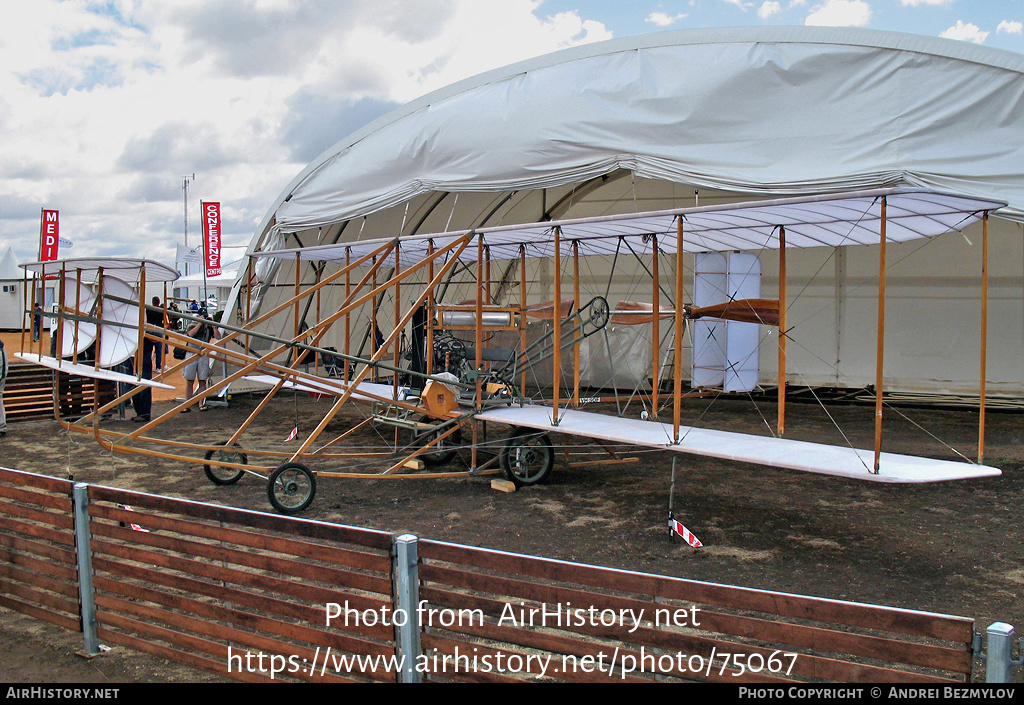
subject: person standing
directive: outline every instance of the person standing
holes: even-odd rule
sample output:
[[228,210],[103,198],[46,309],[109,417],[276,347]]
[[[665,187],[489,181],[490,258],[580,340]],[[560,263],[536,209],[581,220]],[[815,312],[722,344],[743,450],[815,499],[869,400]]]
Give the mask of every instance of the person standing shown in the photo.
[[[186,401],[194,396],[193,386],[197,383],[195,393],[202,394],[207,387],[210,371],[210,362],[204,350],[202,353],[192,355],[183,369],[183,376],[186,381]],[[206,320],[197,322],[188,329],[187,335],[203,343],[207,343],[220,337],[205,308],[199,310],[199,316]],[[203,399],[198,406],[198,411],[202,412],[208,409]],[[189,413],[192,408],[185,408],[182,413]]]
[[162,362],[165,349],[166,329],[166,318],[159,297],[155,296],[151,299],[153,308],[146,310],[146,322],[148,326],[160,329],[158,336],[161,342],[153,342],[153,350],[155,358],[155,369],[159,371],[163,368]]
[[[166,333],[164,329],[164,317],[159,297],[154,296],[152,302],[153,308],[147,308],[146,315],[146,323],[148,328],[156,328],[160,331],[147,330],[143,340],[143,347],[142,364],[140,375],[142,379],[152,379],[154,369],[162,370],[162,355]],[[151,420],[152,400],[152,388],[145,385],[142,390],[132,397],[132,402],[135,413],[134,422],[147,422]],[[159,338],[154,341],[151,336]]]
[[37,302],[34,306],[32,314],[32,319],[33,341],[38,342],[41,336],[42,316],[43,312],[40,304]]

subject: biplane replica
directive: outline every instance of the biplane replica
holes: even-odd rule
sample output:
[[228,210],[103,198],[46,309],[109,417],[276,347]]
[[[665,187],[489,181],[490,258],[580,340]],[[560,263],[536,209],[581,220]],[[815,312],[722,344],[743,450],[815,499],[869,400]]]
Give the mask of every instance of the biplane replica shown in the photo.
[[[1000,470],[983,464],[986,311],[983,302],[978,462],[943,460],[881,452],[886,244],[933,237],[981,221],[986,244],[988,215],[1005,204],[991,200],[919,190],[885,189],[827,196],[792,198],[506,226],[415,236],[365,239],[322,246],[253,252],[230,309],[239,320],[217,322],[221,338],[205,342],[146,324],[146,286],[175,279],[173,270],[147,260],[70,260],[22,265],[26,270],[59,280],[55,355],[21,354],[20,358],[55,369],[130,385],[84,418],[61,422],[69,431],[91,433],[103,448],[201,465],[211,483],[228,486],[251,474],[264,479],[270,503],[281,513],[301,512],[314,500],[318,478],[433,478],[502,473],[519,487],[544,482],[556,461],[551,433],[589,439],[617,459],[611,446],[633,446],[887,483],[933,482],[999,475]],[[785,438],[787,342],[793,336],[787,318],[786,252],[794,248],[866,246],[879,245],[875,446],[871,450]],[[683,339],[701,320],[738,322],[778,341],[778,421],[767,437],[683,424],[681,400],[708,391],[683,387]],[[146,342],[161,343],[224,363],[226,373],[201,392],[125,432],[102,421],[114,407],[180,373],[188,358],[147,380],[141,355]],[[775,249],[779,263],[778,299],[739,298],[726,286],[717,303],[684,304],[697,283],[687,281],[684,258],[706,253],[758,252]],[[580,357],[613,327],[644,327],[651,339],[641,414],[623,413],[622,400],[636,395],[583,388]],[[161,437],[160,425],[243,379],[266,390],[250,415],[236,428],[205,429],[221,436],[208,443],[188,443]],[[315,429],[287,442],[256,436],[252,424],[289,390],[328,399]],[[579,267],[591,257],[613,262],[629,255],[641,260],[649,280],[633,299],[608,302],[606,292],[583,291]],[[252,296],[252,270],[261,264],[295,268],[294,287],[271,304]],[[346,441],[365,424],[395,428],[394,442],[369,454],[346,448]],[[335,438],[326,432],[331,421],[350,403],[367,407],[366,419]],[[528,292],[528,269],[548,265],[551,283],[540,299]],[[369,473],[353,463],[366,455],[387,459],[384,468]],[[487,423],[509,428],[497,447],[485,442]],[[599,400],[616,404],[615,414],[587,410]],[[470,460],[459,470],[444,469],[459,451]],[[312,266],[315,282],[303,281],[302,268]],[[637,361],[610,359],[613,366]],[[185,313],[188,324],[204,322]]]

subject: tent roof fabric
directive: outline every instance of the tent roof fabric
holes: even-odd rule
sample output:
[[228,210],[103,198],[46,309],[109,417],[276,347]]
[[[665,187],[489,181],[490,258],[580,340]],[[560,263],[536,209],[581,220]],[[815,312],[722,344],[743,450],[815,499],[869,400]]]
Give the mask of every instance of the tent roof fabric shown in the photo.
[[85,282],[96,281],[100,269],[105,274],[129,283],[139,283],[141,270],[145,269],[147,283],[174,281],[179,276],[177,271],[161,263],[145,259],[96,257],[57,260],[22,264],[23,269],[41,275],[56,275],[63,269],[71,274],[81,271],[81,279]]
[[[984,214],[1005,206],[1004,202],[919,190],[882,189],[832,196],[800,197],[718,206],[694,207],[647,213],[482,228],[478,230],[359,241],[335,245],[263,252],[256,256],[282,259],[338,262],[361,257],[388,243],[398,243],[402,268],[424,260],[432,243],[434,251],[468,235],[484,244],[492,260],[517,259],[522,251],[529,257],[551,257],[554,253],[553,231],[558,228],[565,253],[569,243],[578,242],[580,255],[613,255],[624,241],[636,251],[648,251],[656,234],[660,253],[676,252],[677,218],[683,218],[684,252],[696,252],[770,249],[779,247],[779,226],[784,227],[787,247],[804,248],[875,244],[879,243],[883,199],[886,205],[886,238],[889,243],[931,237],[964,228],[980,219]],[[476,247],[470,247],[463,254],[464,259],[476,259]]]
[[267,213],[251,249],[258,250],[270,235],[323,227],[392,207],[428,192],[495,192],[556,187],[627,169],[638,176],[759,197],[842,192],[903,185],[1007,201],[1001,216],[1024,222],[1024,56],[950,40],[850,28],[787,27],[698,30],[658,33],[577,47],[482,74],[420,98],[353,133],[316,159],[292,181]]
[[0,260],[0,280],[6,281],[17,280],[23,280],[24,274],[17,266],[16,260],[13,249],[9,247],[4,256]]

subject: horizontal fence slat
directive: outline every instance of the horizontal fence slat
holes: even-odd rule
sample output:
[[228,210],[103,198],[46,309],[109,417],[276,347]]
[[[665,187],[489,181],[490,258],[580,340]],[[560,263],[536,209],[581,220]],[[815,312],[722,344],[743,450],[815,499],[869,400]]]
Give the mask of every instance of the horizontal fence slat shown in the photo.
[[90,501],[107,501],[172,513],[183,514],[196,518],[242,524],[250,528],[278,531],[308,538],[317,538],[384,550],[389,550],[393,538],[389,533],[270,514],[255,511],[232,508],[111,488],[90,485],[89,490]]
[[55,510],[70,514],[72,507],[71,497],[57,494],[33,491],[20,486],[12,487],[0,484],[0,497],[27,503],[36,506]]
[[66,610],[62,612],[55,612],[43,608],[36,604],[17,599],[11,596],[5,588],[4,584],[0,580],[0,606],[47,622],[70,631],[81,632],[81,623],[77,613],[77,605],[75,605],[75,611],[70,613]]
[[0,481],[21,485],[26,485],[51,492],[70,496],[74,483],[70,480],[5,468],[0,468]]

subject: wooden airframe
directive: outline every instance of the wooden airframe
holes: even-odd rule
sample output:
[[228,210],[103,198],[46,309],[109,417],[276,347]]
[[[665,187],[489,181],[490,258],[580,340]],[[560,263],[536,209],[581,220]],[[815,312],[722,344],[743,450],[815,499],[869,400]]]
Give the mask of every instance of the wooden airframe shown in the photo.
[[[554,463],[550,432],[589,437],[601,443],[622,443],[882,482],[927,482],[998,475],[1000,470],[982,464],[984,448],[987,264],[983,266],[978,464],[893,455],[881,452],[886,243],[936,236],[981,220],[987,258],[987,217],[1001,202],[921,190],[881,190],[510,226],[253,253],[239,292],[240,325],[221,323],[222,339],[206,344],[170,330],[167,340],[228,364],[230,372],[203,392],[125,434],[100,427],[100,417],[141,390],[138,386],[78,421],[64,424],[71,431],[90,432],[105,449],[122,453],[138,453],[203,465],[210,481],[230,485],[248,473],[267,478],[268,500],[281,512],[305,510],[315,495],[317,478],[430,478],[503,472],[519,486],[544,482]],[[874,451],[801,443],[784,438],[787,322],[786,250],[795,247],[830,247],[879,244],[876,422]],[[775,438],[689,428],[681,423],[683,331],[686,319],[704,316],[778,326],[779,392]],[[580,352],[583,340],[611,321],[628,322],[631,318],[651,325],[654,341],[664,320],[673,325],[672,393],[661,393],[659,347],[653,346],[652,420],[616,424],[612,433],[597,414],[581,410]],[[701,309],[677,304],[685,300],[683,255],[694,252],[768,249],[779,250],[779,300],[737,300]],[[245,377],[270,388],[244,423],[213,444],[175,442],[152,434],[162,423]],[[612,309],[601,297],[581,302],[579,259],[608,253],[622,243],[641,245],[660,255],[651,258],[651,302],[625,302]],[[325,395],[334,399],[318,426],[292,448],[258,448],[246,432],[285,388]],[[321,439],[330,421],[350,402],[373,405],[374,413],[365,420],[396,427],[395,446],[371,454],[392,460],[377,474],[345,471],[345,462],[368,454],[339,451],[361,424],[327,443]],[[294,291],[271,309],[253,316],[252,262],[264,256],[295,264]],[[572,387],[564,390],[558,373],[540,398],[527,398],[525,368],[550,361],[553,371],[562,370],[562,353],[574,356]],[[540,256],[553,259],[554,303],[526,301],[526,261]],[[491,304],[491,264],[500,260],[520,271],[519,301],[501,307]],[[398,344],[417,311],[425,314],[425,352],[422,370],[403,364]],[[435,298],[456,265],[474,273],[475,295],[470,302],[447,306]],[[343,289],[343,303],[305,329],[299,326],[300,307],[316,303],[327,286]],[[456,377],[434,369],[439,342],[459,345],[466,361]],[[519,332],[519,347],[512,356],[488,354],[485,338],[492,329]],[[497,454],[483,452],[481,424],[488,421],[513,427]],[[439,465],[452,457],[453,444],[466,442],[471,456],[468,471],[422,470],[422,464]],[[674,301],[663,306],[659,259],[675,256]],[[547,339],[527,344],[528,316],[550,317]],[[386,293],[395,301],[389,333],[378,333],[377,310]],[[301,368],[308,357],[342,363],[335,377]],[[57,315],[74,323],[113,323],[66,305]],[[271,335],[265,331],[268,320],[290,315],[291,335]],[[360,307],[371,309],[367,336],[352,336],[353,325]],[[137,339],[164,335],[145,325],[144,306],[138,308]],[[571,293],[563,290],[561,262],[571,257],[574,275]],[[341,351],[323,346],[325,337],[335,324],[341,327]],[[317,282],[302,286],[302,263],[317,263]],[[59,277],[83,279],[82,269],[63,264]],[[24,267],[40,273],[53,273],[54,264],[36,263]],[[398,443],[399,427],[413,432],[412,443]],[[144,292],[146,267],[141,267],[136,289]],[[367,338],[372,339],[370,355],[359,354]],[[374,380],[381,372],[391,375],[389,385]],[[661,420],[659,412],[671,409],[671,422]],[[184,360],[162,374],[178,374]]]

